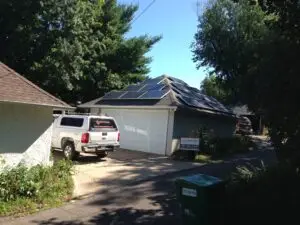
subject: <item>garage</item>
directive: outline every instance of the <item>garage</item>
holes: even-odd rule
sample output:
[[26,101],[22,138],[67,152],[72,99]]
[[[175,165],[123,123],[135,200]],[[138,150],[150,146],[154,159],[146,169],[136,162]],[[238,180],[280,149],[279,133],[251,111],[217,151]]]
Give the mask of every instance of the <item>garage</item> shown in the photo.
[[180,137],[190,137],[199,127],[204,126],[209,129],[215,130],[217,135],[224,136],[228,136],[233,135],[236,123],[234,114],[228,109],[216,100],[201,93],[198,89],[188,86],[184,81],[171,77],[163,75],[153,79],[149,79],[141,83],[129,86],[122,90],[108,92],[104,96],[78,106],[80,108],[93,114],[106,114],[115,118],[119,126],[121,137],[120,142],[121,148],[165,155],[170,155],[180,148]]
[[164,109],[160,110],[150,109],[152,110],[142,109],[102,109],[101,112],[113,117],[116,119],[121,135],[121,148],[126,149],[138,150],[140,151],[165,155],[167,140],[168,118],[168,110]]

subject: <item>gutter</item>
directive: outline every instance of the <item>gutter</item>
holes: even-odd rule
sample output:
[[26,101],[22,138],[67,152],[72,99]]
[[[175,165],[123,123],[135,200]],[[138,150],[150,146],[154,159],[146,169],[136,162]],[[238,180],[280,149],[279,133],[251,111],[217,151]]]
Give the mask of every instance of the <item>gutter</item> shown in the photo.
[[184,110],[189,110],[194,112],[203,113],[209,115],[222,116],[236,119],[237,118],[235,114],[231,113],[227,113],[218,111],[214,111],[205,109],[197,108],[188,107],[184,106],[185,107],[179,107]]
[[38,106],[42,106],[55,108],[66,109],[75,109],[75,107],[70,106],[58,105],[46,104],[36,103],[24,102],[16,101],[4,100],[0,100],[0,104],[2,101],[3,103],[16,104],[31,105]]
[[154,105],[148,106],[142,105],[138,106],[140,105],[80,105],[77,107],[82,108],[112,108],[129,109],[168,109],[175,110],[178,108],[175,106]]

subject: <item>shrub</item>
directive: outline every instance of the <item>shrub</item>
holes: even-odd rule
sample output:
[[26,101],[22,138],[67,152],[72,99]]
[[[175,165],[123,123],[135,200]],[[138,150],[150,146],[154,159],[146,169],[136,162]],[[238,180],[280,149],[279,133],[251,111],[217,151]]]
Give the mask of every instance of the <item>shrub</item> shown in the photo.
[[0,202],[4,203],[0,207],[0,215],[14,214],[17,207],[13,207],[17,204],[23,203],[23,205],[19,205],[19,209],[16,211],[27,211],[26,208],[40,208],[50,203],[60,204],[71,196],[73,188],[72,171],[72,162],[63,160],[54,163],[53,167],[47,166],[40,166],[40,165],[28,168],[22,165],[12,169],[3,171],[0,175]]
[[227,194],[224,209],[224,224],[294,224],[298,219],[298,210],[300,206],[300,176],[298,168],[286,164],[268,168],[263,165],[259,167],[250,166],[246,167],[239,167],[237,171],[233,175],[231,181],[227,187]]
[[237,153],[241,153],[249,151],[249,148],[254,146],[254,145],[250,138],[245,136],[233,136],[235,137],[230,137],[226,138],[216,137],[212,138],[207,142],[208,144],[204,147],[202,152],[216,156],[220,156],[228,154]]

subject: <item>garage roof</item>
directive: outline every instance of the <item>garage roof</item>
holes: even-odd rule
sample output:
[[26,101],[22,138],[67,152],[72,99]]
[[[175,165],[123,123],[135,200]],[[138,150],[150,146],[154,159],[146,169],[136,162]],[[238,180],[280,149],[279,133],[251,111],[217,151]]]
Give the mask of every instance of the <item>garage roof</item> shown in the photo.
[[213,98],[205,95],[197,88],[191,87],[182,80],[167,75],[163,75],[152,79],[148,79],[136,85],[131,85],[120,91],[112,91],[107,93],[102,97],[78,106],[84,108],[110,106],[164,106],[175,106],[200,111],[214,112],[233,115],[232,111]]
[[30,104],[50,106],[60,108],[72,108],[71,106],[48,93],[37,86],[1,62],[0,63],[0,102],[9,102]]

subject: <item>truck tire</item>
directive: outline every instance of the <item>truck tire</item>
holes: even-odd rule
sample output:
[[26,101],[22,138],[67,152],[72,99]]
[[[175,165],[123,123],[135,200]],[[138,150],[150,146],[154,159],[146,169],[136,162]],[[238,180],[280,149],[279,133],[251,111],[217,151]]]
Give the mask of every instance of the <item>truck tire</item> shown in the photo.
[[70,160],[74,160],[78,158],[80,153],[75,151],[74,143],[73,143],[69,141],[68,141],[64,144],[63,148],[63,152],[65,159]]

